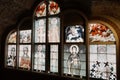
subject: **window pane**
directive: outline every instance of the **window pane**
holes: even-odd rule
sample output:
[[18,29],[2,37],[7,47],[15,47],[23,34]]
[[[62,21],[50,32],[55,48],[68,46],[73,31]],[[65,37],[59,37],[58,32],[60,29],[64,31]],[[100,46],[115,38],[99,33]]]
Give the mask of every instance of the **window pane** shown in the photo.
[[60,12],[60,8],[57,3],[53,1],[49,1],[49,14],[51,15],[58,14]]
[[30,43],[31,41],[31,30],[21,30],[20,33],[20,43]]
[[20,45],[19,54],[19,67],[28,69],[29,70],[30,69],[31,59],[31,45]]
[[13,34],[12,32],[8,38],[8,43],[16,43],[16,38],[17,32],[13,32]]
[[7,60],[7,66],[10,66],[15,67],[16,65],[16,45],[8,45],[8,49]]
[[115,41],[115,38],[111,30],[106,26],[102,24],[94,23],[96,24],[89,24],[89,35],[90,33],[89,37],[91,42],[102,41],[102,42],[111,41]]
[[41,72],[41,71],[45,71],[45,53],[46,53],[45,49],[45,45],[36,45],[35,48],[34,63],[34,69]]
[[[97,78],[101,79],[114,80],[118,79],[116,77],[116,58],[115,45],[90,45],[90,47],[91,47],[96,46],[98,47],[94,49],[92,49],[90,48],[90,73],[90,77],[96,78],[99,79]],[[96,51],[95,49],[97,49],[97,52],[98,53],[94,53],[94,50],[95,50]],[[109,49],[111,49],[111,53],[109,51]],[[112,53],[114,52],[114,54],[111,54]],[[92,52],[91,50],[92,50],[93,50]]]
[[48,37],[49,40],[47,41],[52,42],[60,42],[60,19],[57,17],[53,18],[49,18],[49,24]]
[[[84,45],[79,45],[81,46],[75,45],[65,45],[64,48],[64,53],[63,64],[64,62],[63,68],[63,72],[67,75],[76,76],[80,76],[81,78],[86,76],[86,53],[85,55],[86,51],[85,53],[86,50]],[[81,53],[82,52],[84,53]]]
[[50,48],[50,71],[53,72],[58,72],[58,45],[51,45]]
[[38,43],[42,43],[46,41],[46,19],[38,19],[40,20],[36,20],[35,23],[35,42]]
[[39,17],[46,16],[46,5],[44,1],[42,4],[41,2],[40,6],[39,4],[35,12],[35,16]]
[[79,25],[73,25],[75,26],[70,26],[66,27],[65,34],[66,39],[65,37],[66,41],[67,42],[84,42],[84,30],[83,26]]

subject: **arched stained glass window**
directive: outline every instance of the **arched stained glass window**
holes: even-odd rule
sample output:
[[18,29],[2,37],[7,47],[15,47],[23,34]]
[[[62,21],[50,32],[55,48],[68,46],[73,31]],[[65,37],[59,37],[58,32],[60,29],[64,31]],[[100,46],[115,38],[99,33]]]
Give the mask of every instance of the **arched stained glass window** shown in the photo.
[[[55,2],[51,0],[48,0],[41,2],[37,7],[35,11],[33,16],[34,16],[33,22],[34,20],[33,30],[34,30],[33,32],[35,36],[34,43],[35,48],[33,66],[34,64],[34,71],[47,72],[54,73],[58,73],[58,60],[60,41],[60,19],[59,12],[60,14],[60,9],[59,5]],[[51,52],[48,52],[49,51]]]
[[90,77],[102,79],[110,80],[114,80],[118,79],[116,77],[116,41],[113,33],[110,28],[103,24],[99,23],[90,23],[89,26],[89,32],[90,48]]
[[17,34],[16,30],[15,30],[11,32],[8,37],[7,45],[7,49],[6,52],[7,50],[7,54],[6,57],[7,55],[6,60],[6,66],[11,67],[16,67],[16,44]]

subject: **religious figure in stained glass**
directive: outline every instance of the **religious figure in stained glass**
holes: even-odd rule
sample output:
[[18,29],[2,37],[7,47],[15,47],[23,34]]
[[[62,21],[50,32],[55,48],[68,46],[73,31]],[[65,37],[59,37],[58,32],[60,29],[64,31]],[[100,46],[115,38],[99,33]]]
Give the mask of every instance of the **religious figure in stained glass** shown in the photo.
[[[68,74],[71,74],[72,76],[76,73],[76,69],[79,69],[80,67],[80,57],[78,53],[79,53],[79,47],[76,45],[71,45],[70,50],[70,54],[67,61],[68,69]],[[79,73],[80,75],[80,72]]]
[[60,22],[59,18],[49,18],[49,25],[48,38],[49,40],[47,41],[52,42],[60,42],[60,24],[59,20]]
[[36,10],[35,15],[38,17],[46,16],[46,5],[47,4],[43,3],[39,5]]
[[60,9],[57,3],[52,1],[50,1],[49,4],[49,13],[50,15],[57,14],[60,12]]
[[9,45],[8,49],[9,47],[8,51],[7,64],[9,66],[15,67],[16,65],[16,49],[15,45]]
[[77,25],[75,26],[68,26],[66,29],[66,42],[84,42],[84,37],[83,39],[84,34],[84,30],[82,26],[81,25]]
[[45,41],[46,38],[46,34],[45,36],[46,32],[46,20],[45,19],[42,19],[35,21],[35,42],[45,42],[46,40]]
[[35,57],[34,61],[35,59],[34,65],[34,69],[39,70],[37,71],[45,70],[45,46],[43,45],[38,45],[37,47],[36,45]]
[[31,30],[22,30],[24,31],[20,31],[20,43],[30,43],[31,41]]
[[102,41],[102,42],[109,41],[115,41],[115,38],[111,30],[106,26],[102,24],[90,24],[89,27],[89,35],[90,33],[89,37],[91,42]]
[[19,57],[20,63],[19,64],[21,68],[25,68],[29,70],[30,68],[30,54],[28,46],[22,46],[19,48],[23,48],[23,53],[22,51],[20,57],[19,55],[20,59]]

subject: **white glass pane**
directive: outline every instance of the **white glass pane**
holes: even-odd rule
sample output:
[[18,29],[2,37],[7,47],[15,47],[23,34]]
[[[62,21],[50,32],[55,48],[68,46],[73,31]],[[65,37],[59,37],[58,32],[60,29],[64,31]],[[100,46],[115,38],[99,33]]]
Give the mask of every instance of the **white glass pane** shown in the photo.
[[48,5],[49,9],[48,7],[49,13],[51,15],[58,14],[60,12],[60,8],[58,4],[57,3],[53,1],[49,1],[49,7]]
[[90,53],[97,53],[97,45],[90,45]]
[[65,32],[65,34],[66,42],[84,42],[84,30],[83,26],[79,25],[75,25],[73,26],[67,26]]
[[90,57],[90,61],[95,62],[93,61],[97,61],[97,54],[92,54],[91,52]]
[[116,45],[107,45],[107,53],[110,54],[116,54]]
[[45,71],[45,45],[36,45],[35,48],[34,62],[34,66],[36,66],[33,68],[39,71]]
[[107,46],[105,45],[98,45],[97,50],[98,48],[98,53],[107,53]]
[[107,55],[107,61],[112,63],[116,63],[116,55]]
[[7,60],[6,59],[7,63],[7,66],[10,66],[15,67],[16,65],[16,45],[8,45],[8,49]]
[[31,67],[30,66],[31,62],[30,64],[31,60],[31,45],[20,45],[19,54],[19,67],[28,69],[28,71]]
[[35,16],[39,17],[46,16],[46,5],[44,1],[43,3],[42,3],[39,5],[38,6],[36,9],[35,14]]
[[58,72],[58,45],[50,45],[50,71],[53,72]]
[[35,42],[38,43],[42,43],[46,41],[46,19],[38,19],[40,20],[36,20],[35,23]]
[[48,36],[48,41],[51,42],[60,42],[60,19],[57,17],[53,18],[49,18],[49,23]]
[[20,43],[30,43],[31,41],[31,30],[21,30],[20,33]]

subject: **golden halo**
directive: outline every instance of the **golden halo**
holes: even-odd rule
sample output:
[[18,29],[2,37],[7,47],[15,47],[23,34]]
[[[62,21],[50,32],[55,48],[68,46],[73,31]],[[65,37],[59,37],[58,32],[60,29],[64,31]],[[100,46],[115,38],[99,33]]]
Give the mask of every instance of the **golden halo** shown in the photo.
[[70,47],[70,51],[72,54],[72,48],[75,47],[76,47],[76,53],[80,52],[79,51],[79,47],[76,45],[71,45]]

